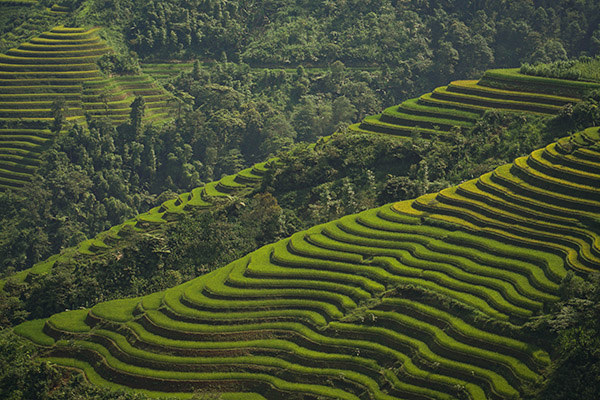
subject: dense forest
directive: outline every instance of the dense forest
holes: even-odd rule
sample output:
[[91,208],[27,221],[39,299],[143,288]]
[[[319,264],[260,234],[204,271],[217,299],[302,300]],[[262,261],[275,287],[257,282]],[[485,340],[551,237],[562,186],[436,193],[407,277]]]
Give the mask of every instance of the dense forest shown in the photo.
[[[489,68],[522,66],[521,73],[576,80],[572,66],[600,54],[600,5],[594,1],[439,1],[187,0],[183,1],[91,0],[41,0],[37,6],[0,5],[0,48],[3,52],[59,23],[69,26],[98,26],[115,51],[97,62],[105,76],[137,74],[145,62],[194,62],[194,66],[160,82],[172,96],[171,121],[157,125],[141,123],[146,107],[141,97],[132,103],[129,121],[119,125],[88,115],[85,124],[69,122],[62,116],[64,104],[55,104],[57,114],[47,127],[60,133],[42,155],[42,164],[29,184],[17,191],[0,191],[0,276],[7,277],[177,195],[276,155],[280,160],[248,198],[234,198],[209,211],[193,213],[150,234],[134,232],[106,255],[56,265],[54,272],[23,283],[8,281],[0,293],[0,396],[9,399],[147,399],[143,394],[118,393],[88,385],[79,373],[32,361],[39,349],[17,338],[9,329],[15,324],[112,299],[140,296],[172,287],[225,265],[258,248],[315,225],[395,201],[410,199],[467,181],[583,128],[600,125],[600,92],[592,92],[574,106],[567,106],[554,118],[490,110],[470,129],[457,129],[452,141],[424,139],[417,134],[408,139],[352,133],[347,126],[390,106],[457,79],[477,79]],[[599,367],[600,280],[594,275],[586,282],[577,277],[564,281],[562,298],[549,314],[525,328],[534,332],[549,328],[561,361],[548,385],[530,398],[548,399],[597,398]],[[70,11],[61,17],[42,11],[54,5]]]

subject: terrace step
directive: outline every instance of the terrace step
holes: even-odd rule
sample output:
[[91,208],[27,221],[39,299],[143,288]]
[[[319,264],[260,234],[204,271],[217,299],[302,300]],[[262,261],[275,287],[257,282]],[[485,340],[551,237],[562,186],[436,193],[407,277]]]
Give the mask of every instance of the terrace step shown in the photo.
[[569,103],[573,104],[579,101],[579,98],[557,96],[547,95],[535,93],[497,89],[479,85],[477,81],[452,81],[447,88],[448,92],[454,92],[474,96],[500,100],[517,101],[522,102],[544,104],[561,107]]
[[43,53],[67,52],[66,53],[73,51],[73,52],[84,51],[105,50],[107,51],[111,48],[101,41],[94,43],[71,45],[57,43],[51,44],[47,43],[43,44],[36,44],[32,42],[24,43],[15,49],[10,49],[6,54],[13,54],[12,51],[16,54],[27,53],[34,53],[38,52]]
[[416,133],[417,133],[426,138],[443,137],[447,133],[442,130],[438,130],[423,128],[416,126],[403,126],[383,121],[380,117],[380,114],[375,116],[366,118],[359,124],[359,129],[369,131],[393,135],[409,137]]
[[479,84],[485,86],[508,90],[523,91],[579,98],[582,98],[586,92],[596,89],[600,89],[600,84],[588,82],[559,79],[525,75],[519,73],[519,68],[513,69],[499,69],[486,71]]
[[[1,53],[0,58],[0,65],[9,65],[19,66],[27,70],[27,68],[36,67],[41,67],[45,66],[49,67],[53,67],[61,65],[67,65],[71,66],[86,65],[90,66],[95,60],[99,59],[103,52],[94,51],[99,54],[98,56],[94,55],[81,54],[77,53],[70,55],[65,52],[58,54],[23,53],[28,56],[5,55]],[[55,56],[60,55],[60,57]]]
[[434,90],[431,95],[432,98],[456,103],[472,105],[483,109],[494,108],[511,110],[516,111],[528,111],[533,113],[548,114],[557,114],[561,107],[542,103],[538,103],[531,101],[519,101],[493,98],[480,95],[474,95],[466,94],[450,91],[448,87],[441,87]]
[[477,113],[463,112],[455,110],[441,108],[428,106],[420,103],[418,98],[410,99],[405,101],[398,106],[398,110],[405,113],[415,115],[426,117],[441,118],[451,119],[468,123],[471,123],[477,120],[481,115]]
[[[600,163],[588,163],[579,159],[579,163],[574,162],[574,158],[569,159],[573,162],[573,166],[567,166],[561,163],[565,159],[561,157],[556,157],[556,153],[551,149],[545,148],[531,153],[527,160],[528,165],[537,170],[557,179],[564,179],[577,184],[591,186],[600,186]],[[555,160],[558,162],[552,162],[549,158]]]
[[439,116],[435,117],[425,116],[416,116],[412,114],[404,113],[397,107],[392,107],[385,110],[383,114],[380,116],[379,120],[386,123],[403,126],[411,126],[421,128],[448,132],[455,127],[468,127],[472,126],[472,123],[459,120],[445,119]]
[[437,213],[456,216],[478,226],[483,226],[508,232],[511,236],[520,237],[522,242],[543,242],[550,247],[555,247],[569,254],[568,258],[581,257],[578,263],[591,267],[596,264],[600,264],[600,241],[597,235],[587,234],[585,230],[573,228],[570,230],[557,224],[525,218],[505,212],[490,205],[468,200],[452,190],[444,190],[435,198],[439,203],[428,209]]
[[597,188],[590,184],[579,184],[572,182],[565,177],[561,178],[557,178],[546,174],[542,171],[538,170],[538,164],[533,163],[530,157],[523,157],[515,160],[511,171],[520,178],[537,186],[551,190],[554,192],[564,194],[568,196],[580,196],[588,200],[596,206],[600,206],[600,198],[597,197]]

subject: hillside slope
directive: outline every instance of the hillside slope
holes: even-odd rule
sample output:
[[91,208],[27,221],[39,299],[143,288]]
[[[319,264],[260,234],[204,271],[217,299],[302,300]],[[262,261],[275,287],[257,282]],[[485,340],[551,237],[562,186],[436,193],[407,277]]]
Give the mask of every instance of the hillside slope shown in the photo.
[[518,69],[501,69],[499,70],[488,70],[480,80],[464,80],[452,82],[446,86],[436,88],[433,92],[425,94],[417,98],[407,100],[400,104],[386,109],[383,113],[365,118],[362,122],[353,125],[349,128],[357,132],[382,133],[403,136],[410,136],[417,133],[426,138],[439,138],[443,140],[451,139],[453,130],[471,128],[486,110],[497,109],[512,112],[524,112],[545,115],[557,114],[563,105],[577,103],[589,90],[600,89],[600,84],[589,82],[573,81],[525,75],[518,72]]
[[91,381],[99,385],[122,386],[154,392],[169,391],[190,398],[194,390],[226,393],[224,398],[237,398],[241,391],[257,398],[293,397],[351,399],[437,398],[506,399],[518,398],[541,383],[550,359],[542,337],[527,335],[523,325],[559,299],[559,286],[569,270],[581,272],[600,270],[600,234],[597,223],[600,210],[600,129],[592,128],[559,141],[476,179],[431,195],[378,208],[315,227],[254,252],[214,272],[174,288],[144,297],[102,303],[89,310],[65,311],[46,320],[30,321],[15,328],[16,332],[47,348],[46,360],[83,369]]
[[[434,94],[427,94],[418,99],[408,100],[397,106],[390,107],[381,115],[367,118],[361,123],[349,127],[352,131],[371,134],[392,134],[401,139],[416,132],[427,138],[436,137],[449,138],[453,129],[469,129],[484,112],[495,107],[516,112],[537,113],[548,115],[556,114],[562,105],[579,101],[586,91],[600,86],[595,84],[557,79],[539,78],[520,74],[514,70],[491,70],[480,81],[454,82],[447,87],[467,87],[472,91],[481,92],[490,97],[489,101],[476,105],[472,104],[473,100],[478,101],[483,95],[461,95],[451,102],[429,105],[424,103],[425,99],[431,99]],[[49,272],[56,261],[60,258],[67,260],[73,257],[98,255],[114,247],[123,237],[119,234],[123,228],[132,228],[141,232],[151,231],[164,223],[177,220],[178,216],[190,211],[211,207],[221,199],[226,199],[233,195],[242,196],[260,184],[262,177],[276,160],[272,159],[230,176],[183,194],[106,231],[101,233],[94,238],[83,242],[76,248],[68,249],[60,255],[56,255],[36,265],[32,268],[17,273],[12,279],[23,282],[29,274],[44,274]],[[510,100],[507,92],[516,93],[525,100],[516,102]],[[533,104],[546,104],[544,109],[536,108]],[[4,284],[5,280],[0,280],[0,289]]]
[[57,115],[72,123],[86,124],[85,116],[109,118],[115,125],[128,121],[132,103],[136,96],[143,96],[146,102],[145,121],[157,121],[167,119],[170,106],[166,103],[169,95],[147,75],[114,76],[106,79],[96,63],[102,56],[110,53],[111,49],[98,35],[99,28],[85,29],[59,26],[0,56],[0,190],[20,188],[29,180],[39,165],[41,152],[46,149],[60,127],[54,126]]

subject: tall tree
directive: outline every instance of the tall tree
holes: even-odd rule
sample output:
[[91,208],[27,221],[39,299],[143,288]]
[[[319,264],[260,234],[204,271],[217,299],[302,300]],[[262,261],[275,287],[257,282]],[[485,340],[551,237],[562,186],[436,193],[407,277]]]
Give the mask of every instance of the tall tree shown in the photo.
[[145,107],[146,107],[144,98],[141,96],[136,96],[135,100],[131,103],[130,120],[131,127],[133,132],[136,139],[141,136],[142,128],[142,120],[145,114]]

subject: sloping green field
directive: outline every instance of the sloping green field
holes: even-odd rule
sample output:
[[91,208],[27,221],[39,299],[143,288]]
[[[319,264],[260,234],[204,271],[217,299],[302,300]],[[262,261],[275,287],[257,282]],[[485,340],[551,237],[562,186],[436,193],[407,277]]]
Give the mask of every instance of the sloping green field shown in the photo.
[[168,290],[141,298],[104,302],[90,309],[67,312],[18,326],[15,331],[47,349],[45,359],[84,370],[92,383],[190,397],[195,390],[226,393],[225,398],[269,398],[393,399],[400,398],[437,399],[515,399],[542,381],[544,368],[550,364],[548,349],[536,347],[534,338],[521,334],[518,328],[533,317],[543,314],[546,305],[558,300],[559,284],[569,271],[596,271],[600,269],[600,234],[593,223],[600,211],[600,133],[596,127],[552,144],[480,178],[440,192],[353,215],[300,232],[287,239],[262,248],[214,272]]
[[500,109],[505,111],[524,112],[542,115],[554,115],[565,105],[576,103],[588,90],[600,88],[600,84],[530,76],[519,73],[517,69],[488,70],[480,81],[455,81],[446,86],[438,88],[431,92],[389,108],[379,115],[369,117],[360,123],[353,125],[349,128],[357,132],[390,134],[408,138],[415,133],[427,138],[435,138],[448,139],[453,129],[470,128],[487,109]]
[[59,26],[0,56],[0,189],[19,188],[29,181],[38,166],[41,152],[46,148],[53,136],[50,128],[54,119],[52,103],[62,98],[66,107],[64,113],[68,122],[86,124],[85,113],[95,117],[107,117],[115,124],[127,122],[132,101],[139,95],[144,97],[146,102],[145,122],[167,120],[170,107],[167,102],[169,95],[147,75],[138,75],[104,78],[95,61],[112,50],[98,35],[99,28],[85,29]]
[[[427,94],[418,99],[407,100],[400,105],[388,108],[380,116],[368,117],[361,123],[350,127],[357,132],[397,135],[401,137],[417,132],[426,137],[431,137],[450,134],[451,129],[471,127],[484,111],[493,107],[522,112],[532,112],[533,103],[545,109],[547,113],[556,113],[561,105],[578,101],[575,95],[582,96],[585,91],[590,89],[589,83],[534,77],[519,74],[515,69],[488,71],[481,81],[455,81],[443,89],[444,94],[454,93],[458,96],[451,107],[435,104],[434,94]],[[242,195],[258,185],[266,171],[277,160],[269,160],[216,182],[209,183],[205,187],[197,188],[118,225],[92,239],[83,242],[78,247],[66,250],[60,257],[68,258],[77,255],[97,255],[110,248],[121,239],[119,232],[125,227],[132,227],[139,231],[152,230],[167,222],[176,220],[180,215],[193,209],[203,209],[213,206],[215,200],[233,195]],[[124,107],[130,100],[130,92],[115,90],[124,87],[128,90],[140,90],[137,94],[160,95],[156,89],[136,89],[135,82],[144,82],[148,79],[143,76],[134,76],[103,80],[88,81],[84,85],[85,107],[93,114],[102,114],[103,110],[108,110],[109,118],[122,123],[130,109]],[[27,270],[20,272],[11,278],[23,281],[29,273],[44,274],[50,271],[58,256],[51,260],[46,260]],[[148,113],[146,118],[160,120],[165,114],[158,108]],[[469,96],[476,98],[489,98],[491,102],[484,102],[476,106],[470,103]],[[111,102],[106,103],[107,97],[100,95],[111,89]],[[518,87],[525,87],[521,91],[514,91]],[[523,82],[530,82],[526,89]],[[425,99],[431,100],[431,104],[426,104]],[[0,279],[0,288],[5,284]],[[165,104],[159,101],[155,104]]]

